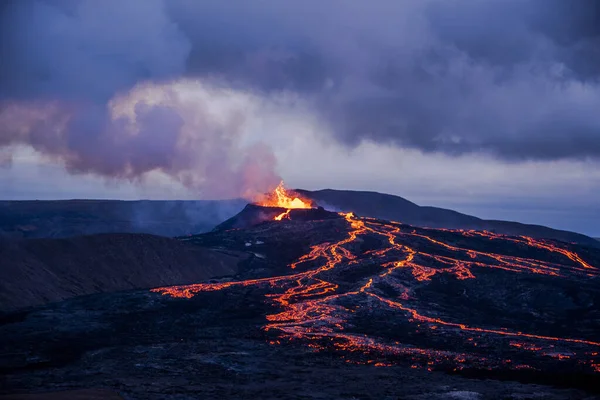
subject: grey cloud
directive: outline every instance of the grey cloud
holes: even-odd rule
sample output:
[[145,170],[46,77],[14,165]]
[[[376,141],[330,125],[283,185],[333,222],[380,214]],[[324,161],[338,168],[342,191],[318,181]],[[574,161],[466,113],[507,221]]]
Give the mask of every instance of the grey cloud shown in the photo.
[[243,197],[251,198],[273,188],[281,179],[274,173],[276,161],[269,148],[259,143],[242,146],[237,143],[244,115],[237,110],[223,120],[215,117],[199,102],[188,104],[171,93],[172,99],[153,106],[135,96],[136,101],[132,116],[115,117],[107,114],[106,108],[86,106],[73,111],[61,106],[22,107],[18,104],[0,110],[0,147],[25,143],[46,156],[62,161],[67,170],[73,173],[91,173],[115,179],[142,180],[148,172],[159,171],[182,183],[204,197],[227,198]]
[[113,179],[143,180],[147,172],[160,171],[183,183],[204,197],[227,197],[250,196],[273,187],[280,181],[274,171],[275,160],[269,149],[259,144],[248,146],[239,146],[240,119],[244,118],[243,110],[227,116],[227,120],[221,121],[213,116],[203,103],[188,104],[172,93],[165,104],[152,104],[150,98],[136,98],[134,113],[135,129],[131,128],[132,119],[111,116],[109,100],[126,93],[139,83],[150,82],[155,85],[183,76],[191,47],[189,39],[171,18],[162,0],[108,0],[100,2],[93,0],[18,0],[5,4],[1,18],[3,43],[0,52],[2,63],[0,70],[0,147],[16,144],[27,144],[47,156],[61,161],[71,173],[93,173]]
[[[295,92],[311,105],[340,142],[349,146],[368,140],[446,154],[485,153],[507,160],[537,159],[542,160],[600,158],[600,117],[596,111],[600,103],[600,30],[598,4],[593,0],[491,0],[474,2],[465,0],[382,1],[372,2],[319,1],[287,2],[273,1],[239,2],[176,0],[169,1],[117,2],[34,1],[22,0],[4,9],[2,59],[0,95],[5,98],[74,97],[100,105],[115,93],[126,89],[140,81],[158,81],[184,75],[268,96],[282,90]],[[113,148],[122,145],[132,164],[151,168],[150,155],[164,165],[171,162],[156,150],[171,145],[155,128],[163,122],[151,121],[147,138],[160,143],[112,143]],[[94,144],[94,129],[85,126],[103,123],[89,117],[71,138],[83,156],[93,158],[80,143]],[[177,118],[166,113],[161,118],[176,127]],[[211,167],[215,172],[223,169],[216,161]]]
[[187,39],[165,13],[164,4],[159,0],[137,1],[125,1],[109,0],[98,2],[88,0],[80,1],[73,0],[51,1],[16,0],[6,5],[2,18],[2,35],[4,39],[2,58],[2,87],[0,94],[16,97],[22,96],[33,97],[37,96],[82,98],[98,102],[107,100],[117,91],[126,89],[141,81],[151,79],[166,79],[179,76],[183,73],[190,46]]
[[600,105],[600,28],[597,2],[586,0],[492,0],[477,2],[461,0],[406,2],[383,1],[366,3],[329,2],[281,3],[267,1],[239,7],[221,3],[172,2],[169,10],[193,44],[186,74],[223,80],[230,84],[260,91],[294,90],[314,102],[316,110],[341,142],[351,146],[363,140],[372,140],[432,152],[455,154],[485,152],[506,160],[537,159],[542,160],[600,158],[598,124],[600,119],[592,109]]
[[483,2],[468,2],[457,0],[449,0],[428,8],[428,13],[432,22],[432,27],[439,35],[471,56],[474,60],[507,67],[512,65],[529,62],[539,64],[557,62],[565,64],[575,79],[597,79],[600,73],[600,51],[598,47],[600,35],[600,4],[594,0],[491,0]]

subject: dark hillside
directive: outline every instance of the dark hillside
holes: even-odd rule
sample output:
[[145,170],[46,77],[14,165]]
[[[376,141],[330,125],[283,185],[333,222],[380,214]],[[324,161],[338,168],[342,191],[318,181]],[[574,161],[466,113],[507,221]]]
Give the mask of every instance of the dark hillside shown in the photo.
[[103,234],[62,239],[0,240],[0,276],[0,312],[13,310],[82,295],[139,288],[148,288],[161,285],[197,282],[213,277],[235,273],[240,257],[231,252],[227,254],[187,244],[177,240],[144,234]]
[[512,235],[523,235],[578,243],[590,246],[599,247],[598,241],[578,233],[554,229],[543,226],[508,221],[486,220],[447,209],[427,206],[420,206],[401,197],[377,192],[338,190],[329,189],[314,191],[310,191],[298,189],[297,191],[327,208],[354,212],[359,215],[397,221],[416,226],[437,228],[486,230],[498,233]]

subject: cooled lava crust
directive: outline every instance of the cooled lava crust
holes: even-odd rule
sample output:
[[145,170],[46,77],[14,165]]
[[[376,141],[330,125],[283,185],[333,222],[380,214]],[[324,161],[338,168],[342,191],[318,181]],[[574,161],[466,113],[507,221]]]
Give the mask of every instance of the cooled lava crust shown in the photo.
[[[483,398],[532,398],[543,392],[545,398],[587,398],[587,393],[555,392],[551,388],[496,381],[474,381],[465,377],[480,377],[583,388],[588,393],[598,390],[600,375],[600,250],[562,242],[499,235],[489,232],[418,228],[400,223],[328,212],[321,209],[290,210],[249,206],[242,213],[210,233],[180,239],[219,251],[245,252],[248,256],[238,267],[239,274],[205,282],[138,291],[85,296],[4,317],[0,324],[0,372],[5,376],[0,392],[80,387],[114,387],[136,398],[230,397],[299,398],[315,393],[337,398],[457,398],[450,388],[484,393]],[[272,219],[287,212],[280,221]]]
[[209,297],[224,293],[245,293],[272,306],[261,327],[273,345],[291,342],[319,351],[333,351],[350,363],[363,363],[381,366],[407,364],[415,368],[492,375],[497,372],[504,376],[551,375],[600,379],[600,251],[567,243],[501,235],[490,232],[418,228],[404,224],[315,209],[290,210],[289,217],[278,222],[270,219],[286,210],[249,205],[242,213],[223,224],[213,233],[192,238],[197,244],[249,250],[255,255],[239,276],[227,281],[154,289],[158,293],[175,298]]

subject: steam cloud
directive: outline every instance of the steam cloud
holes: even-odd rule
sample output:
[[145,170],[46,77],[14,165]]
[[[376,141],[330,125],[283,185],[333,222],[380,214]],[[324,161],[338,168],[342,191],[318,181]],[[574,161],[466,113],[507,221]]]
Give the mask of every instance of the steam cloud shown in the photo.
[[[208,197],[229,198],[240,196],[250,198],[273,188],[280,180],[275,171],[276,161],[269,147],[260,143],[242,145],[241,127],[248,116],[248,96],[238,105],[238,94],[185,79],[173,80],[183,74],[190,47],[188,39],[168,17],[163,2],[157,0],[124,2],[110,0],[100,3],[95,1],[53,2],[14,2],[5,9],[4,21],[13,27],[5,32],[13,45],[12,64],[4,71],[2,105],[0,112],[0,146],[27,144],[43,154],[63,162],[68,170],[75,173],[93,173],[113,178],[141,179],[150,171],[160,171]],[[234,98],[226,108],[217,109],[210,104],[224,97]]]
[[252,199],[277,185],[280,179],[274,172],[276,161],[270,149],[262,143],[241,144],[240,127],[244,123],[246,108],[232,106],[216,109],[207,103],[229,95],[217,89],[209,89],[196,82],[183,81],[164,85],[148,84],[136,86],[124,95],[116,95],[105,107],[64,103],[20,104],[7,105],[0,113],[0,122],[4,134],[0,138],[0,146],[18,143],[26,143],[42,154],[61,160],[69,171],[76,173],[93,173],[108,177],[135,180],[143,178],[146,173],[159,171],[201,193],[220,198],[242,197]]
[[160,0],[119,1],[69,0],[16,0],[2,3],[0,58],[0,147],[18,143],[28,144],[48,156],[59,158],[72,172],[91,172],[112,177],[140,180],[147,172],[158,170],[203,193],[213,196],[249,196],[277,184],[276,159],[266,144],[244,142],[241,131],[248,115],[247,102],[215,111],[209,99],[190,99],[189,90],[214,95],[251,96],[258,105],[285,90],[302,98],[339,142],[351,146],[366,140],[446,154],[487,153],[506,160],[600,159],[600,51],[599,5],[595,0],[490,0],[484,1],[440,0],[357,2],[289,2],[271,1],[231,4],[222,1]]

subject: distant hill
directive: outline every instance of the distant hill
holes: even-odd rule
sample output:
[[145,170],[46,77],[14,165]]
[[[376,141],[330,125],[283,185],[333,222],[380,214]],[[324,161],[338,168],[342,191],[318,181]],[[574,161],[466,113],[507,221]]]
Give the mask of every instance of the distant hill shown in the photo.
[[203,281],[218,276],[234,274],[237,270],[237,264],[243,257],[233,253],[224,253],[188,244],[179,240],[144,234],[103,234],[63,239],[8,239],[0,240],[0,307],[0,313],[68,298],[80,295]]
[[[198,201],[157,201],[79,200],[53,201],[0,201],[0,237],[23,238],[60,238],[101,233],[145,233],[173,237],[207,232],[235,215],[245,207],[248,201],[238,199],[232,200]],[[312,199],[327,209],[352,211],[360,215],[400,221],[411,225],[427,227],[484,230],[513,235],[523,235],[578,243],[598,247],[598,240],[576,233],[548,228],[544,226],[494,220],[486,220],[447,209],[418,205],[398,196],[373,192],[324,189],[317,191],[298,190],[301,194]]]
[[145,233],[172,237],[205,232],[239,212],[245,206],[246,201],[239,199],[235,200],[205,201],[145,201],[89,200],[40,201],[0,201],[0,236],[19,238],[58,238],[89,234],[125,232],[134,233]]
[[511,235],[524,235],[539,238],[545,238],[578,243],[596,247],[600,246],[598,241],[582,234],[549,228],[544,226],[497,220],[486,220],[447,209],[427,206],[420,206],[401,197],[393,195],[364,191],[335,190],[331,189],[312,191],[298,189],[297,192],[313,200],[318,204],[326,208],[354,212],[358,215],[398,221],[411,225],[436,228],[465,229],[487,230],[493,232]]

